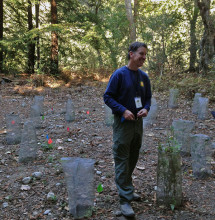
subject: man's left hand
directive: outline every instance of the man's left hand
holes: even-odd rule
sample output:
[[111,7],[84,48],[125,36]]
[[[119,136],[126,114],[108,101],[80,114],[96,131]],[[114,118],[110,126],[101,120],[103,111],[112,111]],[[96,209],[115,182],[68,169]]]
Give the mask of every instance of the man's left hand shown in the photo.
[[138,119],[139,118],[146,117],[148,113],[149,112],[145,109],[141,109],[137,114]]

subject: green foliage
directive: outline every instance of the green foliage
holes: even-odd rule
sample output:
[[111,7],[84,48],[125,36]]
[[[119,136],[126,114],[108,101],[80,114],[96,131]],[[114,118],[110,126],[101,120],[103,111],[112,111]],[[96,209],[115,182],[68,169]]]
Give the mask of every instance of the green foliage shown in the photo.
[[100,193],[103,191],[103,188],[101,183],[100,183],[97,188],[97,192]]
[[169,132],[168,133],[165,143],[161,144],[162,143],[159,143],[158,150],[164,152],[168,154],[169,153],[176,153],[180,152],[180,147],[181,147],[177,140],[176,139],[174,135],[174,131],[173,127],[171,127]]
[[170,204],[171,210],[174,211],[175,207],[175,205],[174,204]]
[[[6,73],[11,73],[16,74],[28,70],[28,43],[37,43],[36,38],[39,37],[40,55],[40,61],[35,64],[35,72],[41,74],[50,74],[51,32],[57,32],[59,42],[58,55],[59,65],[60,69],[68,69],[72,71],[94,72],[99,69],[114,69],[125,64],[129,39],[129,24],[126,15],[125,4],[116,0],[92,1],[94,0],[70,0],[58,1],[57,6],[58,20],[58,24],[50,25],[50,1],[44,0],[40,0],[40,21],[39,28],[35,28],[35,13],[33,9],[33,17],[34,28],[28,32],[28,15],[27,13],[28,1],[12,0],[4,1],[4,38],[0,43],[1,48],[3,48],[4,58],[4,69]],[[157,76],[162,76],[168,73],[174,74],[187,69],[189,65],[190,29],[190,23],[193,13],[196,9],[193,1],[187,1],[177,0],[171,1],[140,1],[138,7],[138,15],[136,18],[137,36],[137,40],[146,42],[149,46],[148,61],[145,65],[148,72]],[[203,26],[199,15],[196,28],[196,35],[197,41],[200,41],[203,31]],[[39,0],[32,0],[32,10]],[[211,64],[211,73],[214,73],[214,65]],[[37,47],[35,54],[37,62]]]
[[45,151],[49,151],[53,149],[54,147],[53,143],[49,144],[47,140],[46,142],[41,145],[42,149]]

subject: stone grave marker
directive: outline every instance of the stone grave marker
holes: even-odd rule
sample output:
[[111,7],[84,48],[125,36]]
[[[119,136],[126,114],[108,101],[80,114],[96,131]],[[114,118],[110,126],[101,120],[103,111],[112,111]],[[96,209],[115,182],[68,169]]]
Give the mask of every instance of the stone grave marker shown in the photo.
[[105,103],[105,123],[107,126],[111,126],[113,123],[114,119],[114,115],[112,113],[111,107],[110,109]]
[[206,178],[212,174],[211,167],[211,162],[212,146],[210,137],[206,135],[202,134],[197,134],[195,135],[191,135],[191,150],[192,164],[192,168],[194,177],[202,179]]
[[178,102],[179,90],[177,89],[170,89],[169,93],[169,97],[168,106],[170,108],[177,108],[178,106]]
[[173,120],[172,125],[172,126],[174,130],[174,136],[178,142],[181,146],[180,152],[181,150],[182,155],[190,156],[190,135],[194,128],[195,124],[193,121],[184,120],[180,119],[176,119],[178,120]]
[[94,165],[95,161],[93,159],[83,158],[72,158],[68,157],[70,158],[61,158],[62,165],[65,175],[67,186],[69,201],[69,210],[70,212],[76,219],[86,217],[90,217],[92,214],[92,209],[94,205],[94,199],[95,195],[94,188],[95,188],[94,181]]
[[30,162],[36,159],[38,147],[37,141],[35,128],[34,126],[34,122],[30,120],[26,120],[28,121],[25,121],[24,126],[22,131],[22,135],[20,147],[19,154],[19,162],[24,163]]
[[12,145],[19,144],[21,141],[21,130],[22,126],[21,124],[21,120],[19,116],[20,115],[9,114],[7,115],[6,116],[6,122],[7,130],[6,137],[6,141],[8,145]]
[[66,110],[65,119],[67,122],[71,122],[75,120],[75,114],[74,105],[72,101],[72,99],[68,98],[66,106]]
[[202,94],[200,93],[195,93],[195,94],[192,107],[192,113],[194,114],[198,114],[199,102],[199,98],[200,98]]
[[40,111],[40,116],[43,116],[44,114],[44,97],[42,96],[35,96],[34,99],[34,105],[36,105],[38,109],[39,113]]
[[41,109],[39,105],[34,104],[34,105],[31,106],[30,113],[30,117],[34,124],[35,128],[41,128],[42,126],[42,117],[43,117],[45,116],[41,116]]
[[197,100],[199,100],[198,103],[199,103],[198,110],[198,119],[203,120],[208,119],[208,104],[209,100],[210,99],[201,97]]
[[157,103],[155,98],[152,98],[151,101],[151,105],[150,110],[147,116],[148,117],[143,118],[143,128],[145,128],[149,126],[153,125],[153,122],[154,124],[157,117],[157,113],[158,109]]

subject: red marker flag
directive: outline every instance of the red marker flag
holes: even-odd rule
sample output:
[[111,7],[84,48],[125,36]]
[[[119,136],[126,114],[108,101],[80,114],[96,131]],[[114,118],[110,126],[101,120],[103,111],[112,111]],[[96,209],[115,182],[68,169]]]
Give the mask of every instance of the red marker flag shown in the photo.
[[51,144],[53,141],[52,142],[51,138],[49,138],[48,143],[49,144]]
[[69,132],[69,127],[67,127],[67,131]]
[[14,124],[15,124],[15,121],[13,119],[11,123]]
[[89,115],[90,114],[89,109],[86,113]]

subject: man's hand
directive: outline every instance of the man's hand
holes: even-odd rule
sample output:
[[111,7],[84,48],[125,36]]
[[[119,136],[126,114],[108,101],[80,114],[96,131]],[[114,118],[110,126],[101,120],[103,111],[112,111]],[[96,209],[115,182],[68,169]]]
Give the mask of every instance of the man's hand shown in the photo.
[[141,109],[137,114],[137,116],[138,118],[145,117],[147,116],[148,112],[146,109]]
[[127,110],[126,109],[124,113],[123,114],[123,118],[124,116],[125,120],[135,120],[135,117],[131,111]]

